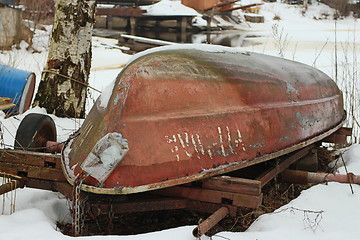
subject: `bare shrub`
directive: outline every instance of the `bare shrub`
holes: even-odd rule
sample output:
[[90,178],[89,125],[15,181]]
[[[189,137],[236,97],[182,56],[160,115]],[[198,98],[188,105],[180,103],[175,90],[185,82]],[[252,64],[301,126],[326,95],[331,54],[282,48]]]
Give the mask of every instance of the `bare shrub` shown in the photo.
[[49,25],[53,23],[54,11],[55,5],[55,1],[51,0],[20,0],[20,4],[24,6],[25,9],[23,13],[23,19],[26,19],[32,21],[36,24],[38,23],[45,24]]
[[275,15],[273,18],[273,20],[281,20],[281,17],[279,15]]
[[283,28],[279,28],[279,26],[278,24],[274,24],[273,26],[272,24],[272,36],[274,40],[274,43],[280,57],[284,57],[285,52],[287,47],[289,43],[288,34],[285,34],[283,30],[284,30]]

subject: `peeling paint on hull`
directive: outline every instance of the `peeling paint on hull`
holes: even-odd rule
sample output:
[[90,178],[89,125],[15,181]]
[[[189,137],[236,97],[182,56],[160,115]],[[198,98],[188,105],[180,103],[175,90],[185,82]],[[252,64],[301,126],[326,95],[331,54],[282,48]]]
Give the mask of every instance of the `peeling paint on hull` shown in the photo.
[[[126,194],[171,186],[234,170],[260,162],[268,160],[268,156],[277,156],[295,150],[319,136],[325,137],[341,124],[344,116],[342,95],[334,82],[323,73],[311,67],[298,63],[255,53],[237,54],[224,52],[220,53],[184,49],[180,50],[164,50],[146,55],[129,64],[118,77],[107,108],[100,108],[95,104],[76,139],[67,146],[68,169],[74,168],[74,175],[81,173],[80,166],[98,140],[109,132],[120,132],[128,141],[130,150],[101,186],[95,179],[88,177],[84,180],[84,190],[112,194]],[[71,183],[75,179],[68,178]]]

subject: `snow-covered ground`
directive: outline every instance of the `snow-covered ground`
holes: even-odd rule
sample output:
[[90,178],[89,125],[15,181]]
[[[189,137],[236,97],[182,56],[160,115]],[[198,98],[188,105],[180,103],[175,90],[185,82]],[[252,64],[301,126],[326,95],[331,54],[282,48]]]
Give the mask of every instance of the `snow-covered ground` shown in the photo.
[[[356,69],[358,65],[356,58],[360,45],[360,29],[359,22],[351,17],[339,20],[335,22],[332,18],[334,11],[323,4],[313,3],[306,12],[301,6],[290,5],[279,3],[265,3],[260,13],[265,16],[265,23],[260,24],[250,23],[250,32],[258,36],[253,40],[262,44],[244,47],[243,50],[254,51],[274,55],[279,55],[315,66],[335,79],[335,45],[338,50],[337,60],[338,64],[338,83],[347,95],[347,81],[353,79],[352,84],[358,85]],[[331,183],[316,185],[307,190],[303,191],[299,197],[272,213],[259,217],[246,232],[222,232],[215,235],[211,239],[274,239],[278,240],[285,239],[360,239],[360,209],[358,205],[360,201],[360,185],[353,186],[353,195],[348,184]],[[70,221],[68,201],[60,194],[41,190],[25,188],[8,194],[0,200],[0,230],[0,239],[12,240],[39,239],[73,239],[59,232],[55,225],[56,221]],[[101,90],[116,77],[120,70],[129,60],[131,56],[124,54],[119,50],[111,47],[118,42],[114,40],[93,37],[93,59],[90,80],[90,85]],[[26,44],[22,44],[19,50],[0,52],[0,62],[19,68],[35,72],[38,80],[46,60],[47,52],[48,32],[38,30],[34,47],[37,52],[26,51]],[[102,236],[82,237],[78,239],[194,239],[191,233],[194,226],[184,226],[178,228],[133,236]],[[6,144],[12,144],[14,134],[21,120],[26,114],[5,119],[0,111],[0,120]],[[62,141],[71,133],[81,125],[82,120],[70,119],[62,119],[52,116],[56,123],[59,136],[57,140]],[[360,175],[360,145],[355,144],[343,154],[349,171]],[[92,91],[88,103],[88,110],[99,94]],[[26,112],[40,112],[45,113],[45,109],[35,108]],[[337,172],[345,173],[344,167],[340,167]],[[164,9],[151,9],[156,13]],[[358,99],[351,95],[357,104]],[[205,236],[200,239],[210,239]],[[163,1],[168,3],[172,1]]]

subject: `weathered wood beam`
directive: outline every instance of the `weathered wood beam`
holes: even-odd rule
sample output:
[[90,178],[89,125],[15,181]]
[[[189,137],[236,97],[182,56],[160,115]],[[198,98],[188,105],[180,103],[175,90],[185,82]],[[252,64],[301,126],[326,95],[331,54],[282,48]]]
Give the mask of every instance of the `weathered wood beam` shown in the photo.
[[28,178],[40,179],[44,180],[55,181],[65,182],[67,181],[61,169],[43,167],[27,165],[25,164],[18,164],[12,163],[0,162],[0,171],[8,173],[17,175]]
[[335,132],[329,136],[323,139],[322,141],[325,142],[339,144],[347,144],[347,137],[352,135],[352,128],[350,128],[342,127]]
[[15,190],[15,189],[24,187],[24,185],[22,181],[20,180],[14,179],[7,183],[0,185],[0,195],[4,194],[13,190]]
[[0,162],[8,163],[21,164],[34,166],[45,167],[60,169],[61,169],[61,157],[60,155],[45,153],[34,152],[19,150],[15,150],[1,149],[0,152]]
[[225,176],[222,176],[218,177],[214,177],[204,180],[202,186],[203,188],[213,190],[217,190],[221,191],[239,193],[248,195],[259,196],[261,193],[261,181],[241,178],[231,177]]
[[261,205],[262,201],[262,194],[255,196],[237,193],[219,191],[204,189],[178,186],[157,190],[153,192],[154,194],[166,196],[179,197],[194,200],[206,202],[217,203],[225,203],[231,205],[252,208],[256,208]]
[[307,155],[312,147],[308,146],[292,154],[288,157],[280,161],[276,166],[269,170],[265,172],[255,179],[261,182],[262,187],[272,180],[274,178],[279,174],[285,170],[292,164],[301,158]]
[[0,110],[5,110],[13,107],[17,105],[13,104],[11,99],[6,97],[0,97]]
[[122,8],[97,8],[96,13],[96,15],[102,15],[113,16],[130,17],[130,16],[134,17],[138,17],[142,16],[143,13],[146,13],[146,10],[144,10],[133,8],[128,9]]

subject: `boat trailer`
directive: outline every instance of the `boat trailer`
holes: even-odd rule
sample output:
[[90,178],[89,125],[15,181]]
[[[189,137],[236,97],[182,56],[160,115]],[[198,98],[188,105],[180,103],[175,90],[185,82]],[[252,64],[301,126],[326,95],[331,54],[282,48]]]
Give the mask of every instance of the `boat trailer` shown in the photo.
[[[200,223],[193,231],[194,237],[199,237],[208,231],[221,220],[227,216],[236,217],[240,208],[248,208],[257,209],[262,203],[263,196],[262,188],[273,179],[279,175],[285,182],[298,183],[318,183],[332,181],[346,182],[360,184],[360,176],[313,173],[303,171],[287,170],[291,165],[307,156],[312,156],[318,142],[297,150],[284,156],[271,160],[272,164],[258,176],[252,179],[225,175],[213,177],[197,182],[141,193],[126,195],[126,198],[121,198],[117,195],[101,195],[81,191],[80,198],[76,199],[76,185],[72,186],[65,177],[62,169],[61,158],[58,153],[51,153],[4,149],[0,149],[0,171],[2,175],[11,179],[11,181],[0,186],[0,195],[19,188],[28,187],[59,192],[72,201],[79,201],[82,205],[84,213],[94,218],[102,215],[129,213],[181,209],[212,214],[209,218]],[[351,135],[351,129],[341,128],[323,140],[345,145],[347,136]],[[74,236],[81,235],[81,230],[73,231]],[[53,145],[51,149],[55,150],[54,144],[51,140],[47,145]]]

